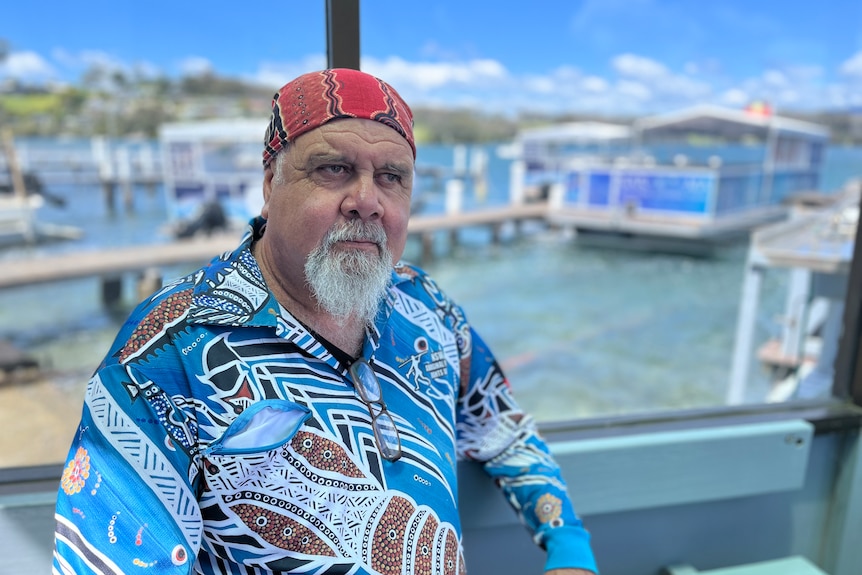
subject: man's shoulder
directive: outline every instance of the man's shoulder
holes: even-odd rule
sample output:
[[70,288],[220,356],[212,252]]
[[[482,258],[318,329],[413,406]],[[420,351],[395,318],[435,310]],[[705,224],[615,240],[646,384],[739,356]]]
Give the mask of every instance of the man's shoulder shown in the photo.
[[449,297],[428,272],[416,265],[400,261],[394,268],[395,281],[393,287],[397,290],[417,298],[435,306],[453,305]]
[[193,292],[197,289],[200,282],[200,278],[202,274],[202,269],[184,276],[174,279],[155,291],[141,302],[136,310],[145,314],[151,310],[158,307],[168,305],[172,305],[177,308],[187,309],[191,302]]
[[[124,329],[140,331],[142,325],[148,325],[150,330],[160,328],[166,323],[174,323],[187,315],[192,304],[194,292],[198,283],[196,279],[200,271],[177,279],[163,286],[141,301],[130,313],[124,325]],[[123,336],[123,329],[119,335]]]
[[435,293],[441,291],[429,273],[417,265],[408,262],[400,261],[394,266],[393,283],[394,287],[402,291],[410,291],[417,288],[423,289],[425,292],[431,287]]
[[424,278],[429,277],[427,272],[418,266],[409,262],[403,261],[399,261],[394,267],[394,272],[399,280],[408,281],[418,278]]

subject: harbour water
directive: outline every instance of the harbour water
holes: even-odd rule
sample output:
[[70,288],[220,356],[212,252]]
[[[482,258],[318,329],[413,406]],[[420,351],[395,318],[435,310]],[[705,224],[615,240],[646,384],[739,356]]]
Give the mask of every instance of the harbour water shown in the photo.
[[[728,246],[711,259],[579,247],[570,235],[536,226],[530,233],[510,236],[502,244],[492,244],[487,229],[470,229],[461,234],[458,246],[449,251],[446,238],[442,238],[438,257],[422,264],[466,310],[469,318],[497,354],[522,405],[542,421],[661,410],[709,407],[725,402],[747,245]],[[22,439],[7,436],[0,445],[0,466],[31,463],[29,459],[11,456],[8,450],[35,441],[58,440],[64,446],[80,411],[80,401],[87,377],[101,359],[124,315],[102,310],[98,281],[88,279],[5,290],[0,295],[0,339],[8,340],[37,359],[47,375],[35,383],[15,385],[16,399],[0,401],[0,413],[6,421],[16,420],[25,400],[53,412]],[[136,190],[134,213],[108,211],[97,186],[51,185],[50,192],[68,199],[65,207],[46,206],[39,214],[42,221],[81,227],[84,232],[82,239],[0,251],[1,261],[52,253],[74,254],[83,250],[170,241],[164,230],[166,209],[161,191]],[[756,341],[761,342],[778,333],[785,295],[786,273],[767,273],[761,296]],[[862,176],[862,148],[835,148],[828,151],[821,188],[836,191],[850,178]],[[466,194],[465,209],[505,203],[508,196],[508,162],[496,157],[490,147],[487,195]],[[747,401],[762,401],[768,388],[768,374],[753,359]],[[452,147],[419,147],[419,163],[452,166]],[[426,188],[426,210],[442,210],[440,194]],[[409,244],[406,259],[418,258],[419,243]],[[0,394],[10,393],[11,385],[0,385]],[[127,284],[127,301],[137,299]],[[179,275],[187,270],[173,268],[168,274]]]

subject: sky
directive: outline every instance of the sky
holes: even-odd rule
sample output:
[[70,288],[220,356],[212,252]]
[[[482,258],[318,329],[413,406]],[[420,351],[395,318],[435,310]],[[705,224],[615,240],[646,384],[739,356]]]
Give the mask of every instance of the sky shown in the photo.
[[[704,103],[741,108],[755,101],[767,101],[777,111],[862,110],[862,0],[535,0],[523,1],[497,0],[360,0],[361,68],[390,82],[412,106],[467,107],[508,116],[523,112],[623,115],[660,113]],[[0,14],[0,38],[8,42],[8,54],[0,66],[0,82],[11,77],[29,84],[75,83],[93,64],[142,76],[166,75],[173,78],[207,71],[275,88],[301,73],[325,67],[325,0],[271,3],[182,0],[93,0],[86,2],[9,0]]]

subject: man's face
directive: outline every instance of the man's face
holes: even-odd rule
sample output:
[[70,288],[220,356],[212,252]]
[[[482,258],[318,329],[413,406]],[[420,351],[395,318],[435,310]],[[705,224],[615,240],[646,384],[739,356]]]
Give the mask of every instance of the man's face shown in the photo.
[[[329,233],[349,226],[381,229],[389,252],[387,267],[401,257],[406,241],[413,179],[413,155],[409,143],[394,130],[378,122],[364,119],[344,119],[330,122],[298,137],[275,161],[281,162],[281,178],[274,177],[275,170],[267,169],[264,184],[264,205],[261,213],[268,220],[265,236],[272,265],[280,283],[288,289],[306,289],[306,263],[310,254],[320,247]],[[339,240],[326,248],[330,255],[352,255],[374,260],[385,254],[378,242],[366,238]]]

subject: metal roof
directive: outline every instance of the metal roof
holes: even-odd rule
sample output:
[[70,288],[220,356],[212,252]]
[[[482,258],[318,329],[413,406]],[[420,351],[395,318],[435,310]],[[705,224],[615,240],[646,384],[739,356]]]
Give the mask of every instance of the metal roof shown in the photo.
[[224,119],[189,122],[168,123],[163,125],[160,130],[160,140],[178,140],[187,141],[208,140],[246,142],[259,142],[263,145],[264,137],[268,122],[266,118],[260,119]]
[[827,139],[830,133],[826,127],[809,122],[771,115],[756,114],[752,112],[709,105],[701,105],[669,113],[642,118],[634,121],[634,128],[641,133],[657,130],[689,130],[731,137],[739,137],[749,133],[765,133],[770,130],[793,134],[810,139]]
[[538,140],[545,142],[601,143],[616,140],[622,140],[630,138],[633,130],[628,126],[599,122],[584,121],[564,123],[543,127],[522,130],[518,135],[518,140],[524,142]]

